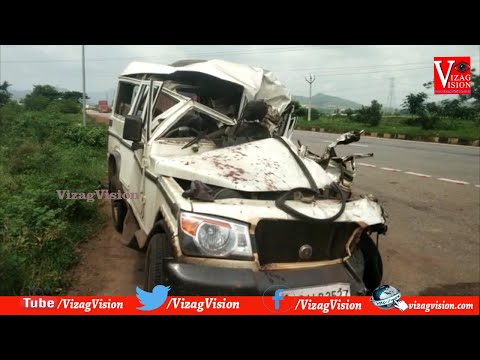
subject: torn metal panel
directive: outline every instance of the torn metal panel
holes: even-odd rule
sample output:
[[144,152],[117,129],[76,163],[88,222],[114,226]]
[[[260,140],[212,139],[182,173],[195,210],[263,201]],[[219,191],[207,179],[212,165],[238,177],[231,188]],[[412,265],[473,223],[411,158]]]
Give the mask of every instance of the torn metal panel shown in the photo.
[[199,62],[179,67],[141,62],[131,62],[121,75],[149,74],[168,75],[176,73],[189,72],[197,72],[205,74],[242,86],[244,90],[244,96],[250,101],[252,100],[263,99],[276,110],[281,114],[286,108],[291,100],[291,96],[288,90],[271,71],[256,67],[219,60],[208,60],[210,61]]
[[[252,224],[253,227],[262,219],[266,219],[295,220],[295,218],[279,209],[275,205],[274,201],[262,200],[240,199],[225,199],[223,200],[217,200],[213,203],[192,202],[192,211],[200,213],[208,213],[214,215],[225,216],[225,214],[235,214],[236,219]],[[347,202],[345,210],[342,214],[335,222],[350,222],[363,223],[367,225],[373,225],[385,223],[381,206],[377,203],[366,198],[358,200]],[[339,210],[341,205],[338,201],[332,200],[317,200],[310,204],[297,201],[287,201],[288,205],[298,211],[308,216],[320,219],[326,219],[336,214]]]
[[[158,155],[153,155],[154,170],[156,174],[190,180],[199,180],[206,184],[243,191],[258,192],[286,191],[299,187],[310,188],[309,182],[288,149],[277,140],[272,138],[242,144],[186,156],[174,156],[166,157]],[[319,188],[323,188],[331,183],[331,179],[320,166],[310,159],[302,159],[315,180]]]

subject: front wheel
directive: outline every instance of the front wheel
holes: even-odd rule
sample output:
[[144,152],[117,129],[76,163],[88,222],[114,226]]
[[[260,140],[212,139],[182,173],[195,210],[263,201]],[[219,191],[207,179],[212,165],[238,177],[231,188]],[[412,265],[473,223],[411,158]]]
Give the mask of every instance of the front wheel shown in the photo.
[[152,236],[147,249],[146,256],[144,290],[150,292],[151,292],[156,285],[168,285],[165,270],[165,260],[168,255],[168,240],[166,234],[160,233]]
[[117,232],[122,233],[124,224],[125,217],[127,213],[127,207],[124,201],[122,200],[111,200],[112,218],[114,226]]
[[368,294],[371,294],[381,283],[383,276],[383,264],[382,259],[377,247],[371,238],[367,233],[363,233],[359,242],[359,246],[364,258],[364,270],[363,281],[368,290]]

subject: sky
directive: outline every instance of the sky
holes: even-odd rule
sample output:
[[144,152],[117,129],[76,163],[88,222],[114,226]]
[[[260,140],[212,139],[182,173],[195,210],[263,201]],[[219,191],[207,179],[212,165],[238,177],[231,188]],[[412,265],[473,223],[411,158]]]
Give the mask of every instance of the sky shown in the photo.
[[[471,68],[480,68],[480,45],[85,45],[86,71],[86,92],[103,92],[115,88],[116,79],[130,61],[141,61],[166,64],[182,59],[219,59],[257,66],[274,71],[281,82],[289,88],[292,94],[308,96],[309,86],[305,79],[311,73],[316,77],[312,87],[312,94],[321,93],[344,98],[367,106],[374,99],[385,105],[390,103],[390,94],[393,93],[393,106],[399,107],[407,94],[423,91],[428,93],[433,101],[446,99],[445,95],[433,95],[433,90],[426,90],[421,84],[433,80],[433,57],[438,56],[471,56]],[[0,45],[0,81],[8,80],[14,90],[31,90],[33,85],[48,84],[71,90],[82,91],[82,45]]]

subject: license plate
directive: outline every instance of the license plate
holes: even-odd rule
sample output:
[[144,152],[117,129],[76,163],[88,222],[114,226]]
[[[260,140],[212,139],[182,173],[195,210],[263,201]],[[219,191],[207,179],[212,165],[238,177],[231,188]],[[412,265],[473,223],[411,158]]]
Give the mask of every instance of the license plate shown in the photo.
[[279,295],[282,296],[350,296],[350,284],[346,283],[337,283],[321,286],[316,286],[290,289],[286,290]]

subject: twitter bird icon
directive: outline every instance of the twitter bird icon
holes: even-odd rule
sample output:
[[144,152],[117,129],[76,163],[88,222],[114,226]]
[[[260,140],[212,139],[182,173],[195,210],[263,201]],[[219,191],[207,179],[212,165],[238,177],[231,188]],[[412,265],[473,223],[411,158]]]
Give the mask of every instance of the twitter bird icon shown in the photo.
[[167,297],[170,286],[157,285],[153,289],[151,293],[143,290],[136,286],[136,295],[140,303],[145,306],[136,308],[143,311],[149,311],[154,310],[160,307],[165,301]]

